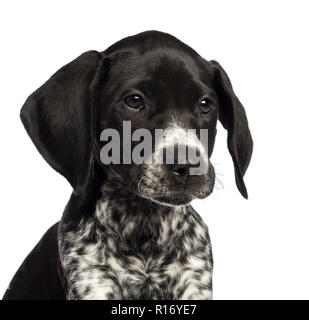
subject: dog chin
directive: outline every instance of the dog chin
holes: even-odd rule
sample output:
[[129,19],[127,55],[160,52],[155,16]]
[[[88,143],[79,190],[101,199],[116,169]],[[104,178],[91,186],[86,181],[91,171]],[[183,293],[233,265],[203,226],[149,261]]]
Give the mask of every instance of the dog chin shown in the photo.
[[182,195],[178,195],[170,197],[168,197],[162,196],[151,199],[152,201],[168,206],[183,206],[187,205],[195,198],[190,195],[186,194]]
[[187,205],[193,200],[197,198],[196,196],[186,193],[182,193],[184,194],[178,194],[166,196],[165,195],[155,196],[147,195],[147,196],[140,194],[143,198],[146,198],[151,201],[158,204],[172,207],[183,206]]

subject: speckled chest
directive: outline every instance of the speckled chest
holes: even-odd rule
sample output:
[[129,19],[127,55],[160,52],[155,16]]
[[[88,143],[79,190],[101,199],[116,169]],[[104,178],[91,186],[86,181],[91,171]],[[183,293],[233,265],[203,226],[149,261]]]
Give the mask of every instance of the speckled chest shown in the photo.
[[143,214],[127,215],[123,213],[127,209],[106,200],[98,202],[94,216],[87,219],[82,219],[77,230],[68,232],[64,234],[60,243],[62,249],[63,265],[66,271],[68,286],[68,299],[212,299],[212,264],[211,245],[209,240],[208,229],[196,212],[190,206],[174,208],[170,208],[164,212],[152,213],[148,215]]

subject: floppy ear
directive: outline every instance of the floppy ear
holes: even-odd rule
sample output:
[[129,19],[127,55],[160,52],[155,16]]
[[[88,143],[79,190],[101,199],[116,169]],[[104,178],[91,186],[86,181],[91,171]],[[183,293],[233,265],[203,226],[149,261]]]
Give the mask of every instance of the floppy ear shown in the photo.
[[94,51],[90,51],[83,54],[59,70],[44,84],[31,95],[27,99],[21,110],[21,120],[34,144],[47,162],[57,171],[61,174],[66,177],[76,192],[80,193],[86,185],[90,172],[94,139],[94,119],[97,87],[103,70],[103,57],[101,53]]
[[236,184],[241,194],[247,199],[248,196],[245,184],[243,178],[251,159],[253,147],[253,142],[251,136],[245,111],[242,105],[234,92],[230,81],[226,73],[217,61],[208,61],[214,68],[214,85],[219,98],[220,109],[219,114],[219,119],[223,126],[228,132],[228,148],[234,164]]

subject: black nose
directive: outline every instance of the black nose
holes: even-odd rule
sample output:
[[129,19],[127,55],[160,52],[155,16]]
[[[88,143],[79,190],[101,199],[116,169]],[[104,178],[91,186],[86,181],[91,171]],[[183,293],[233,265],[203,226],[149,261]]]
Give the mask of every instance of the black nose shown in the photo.
[[186,164],[175,164],[171,166],[171,172],[180,179],[186,179],[189,174],[190,167],[193,167],[188,163]]

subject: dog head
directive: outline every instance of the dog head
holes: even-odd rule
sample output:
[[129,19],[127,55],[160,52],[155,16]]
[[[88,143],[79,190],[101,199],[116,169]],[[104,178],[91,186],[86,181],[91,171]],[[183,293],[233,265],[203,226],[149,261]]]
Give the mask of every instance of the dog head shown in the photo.
[[[212,192],[215,177],[213,167],[209,159],[213,150],[216,133],[216,125],[218,118],[228,132],[228,148],[233,160],[237,187],[243,196],[247,199],[247,193],[243,178],[250,161],[253,145],[244,109],[235,94],[227,75],[221,66],[215,61],[206,61],[192,49],[171,35],[155,31],[148,31],[119,41],[103,52],[91,51],[85,53],[59,70],[44,84],[27,99],[21,111],[21,119],[27,131],[40,153],[53,168],[66,177],[78,194],[84,192],[90,180],[100,171],[104,172],[104,177],[118,179],[123,186],[143,197],[169,205],[185,204],[196,198],[204,198]],[[102,159],[112,150],[120,161],[105,163]],[[192,163],[189,156],[191,148],[198,155],[199,162]],[[109,146],[114,132],[117,143],[114,150]],[[137,161],[131,161],[135,153],[140,155]],[[146,139],[143,148],[138,143]],[[202,132],[207,137],[202,142]],[[159,157],[164,162],[156,161]],[[133,135],[129,140],[127,134]]]

